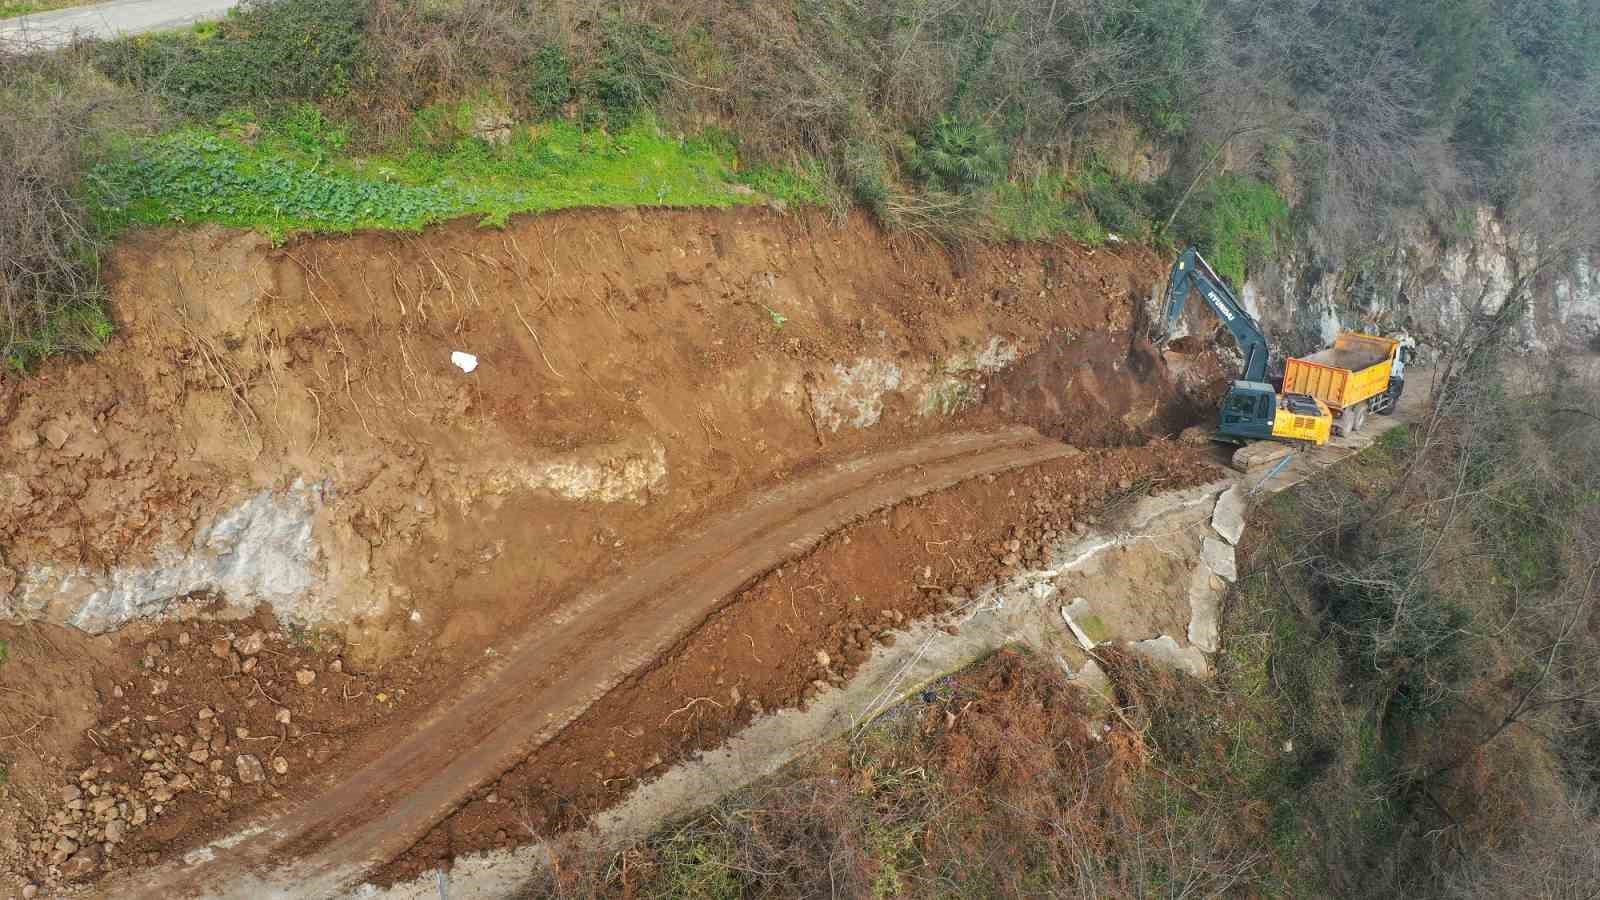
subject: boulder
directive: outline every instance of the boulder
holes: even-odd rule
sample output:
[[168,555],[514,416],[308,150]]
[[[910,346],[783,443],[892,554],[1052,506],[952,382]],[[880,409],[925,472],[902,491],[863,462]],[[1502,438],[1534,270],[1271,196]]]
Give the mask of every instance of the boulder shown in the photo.
[[1244,490],[1241,485],[1235,485],[1224,491],[1218,498],[1212,515],[1212,526],[1229,544],[1237,545],[1245,527],[1245,515],[1246,507]]

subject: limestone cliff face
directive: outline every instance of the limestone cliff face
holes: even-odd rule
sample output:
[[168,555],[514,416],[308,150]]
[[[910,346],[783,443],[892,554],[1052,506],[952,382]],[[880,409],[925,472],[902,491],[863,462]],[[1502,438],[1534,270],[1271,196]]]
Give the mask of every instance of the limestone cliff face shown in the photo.
[[[1446,243],[1418,230],[1380,251],[1331,270],[1301,248],[1295,248],[1271,265],[1261,267],[1243,287],[1242,298],[1286,354],[1297,354],[1323,347],[1342,328],[1390,335],[1407,334],[1416,340],[1423,355],[1451,339],[1474,308],[1492,313],[1507,302],[1520,274],[1539,267],[1538,248],[1511,231],[1487,211],[1479,211],[1470,235]],[[1600,255],[1590,251],[1563,265],[1551,266],[1523,289],[1528,308],[1518,327],[1519,348],[1528,352],[1592,346],[1600,337],[1600,274],[1593,268]]]

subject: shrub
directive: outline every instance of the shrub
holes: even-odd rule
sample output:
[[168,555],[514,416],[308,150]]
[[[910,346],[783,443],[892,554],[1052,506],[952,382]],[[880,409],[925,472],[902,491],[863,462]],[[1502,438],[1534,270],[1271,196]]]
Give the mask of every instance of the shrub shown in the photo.
[[570,63],[566,52],[561,46],[550,44],[539,49],[525,68],[527,99],[534,117],[544,119],[558,116],[575,95]]
[[997,135],[990,129],[946,116],[942,116],[913,141],[906,142],[904,154],[908,169],[931,190],[955,193],[969,193],[991,186],[1005,176],[1007,167],[1006,152]]
[[1136,183],[1113,174],[1098,162],[1092,162],[1078,178],[1080,192],[1084,203],[1093,213],[1097,221],[1108,231],[1132,238],[1139,238],[1149,232],[1150,213],[1142,190]]
[[891,178],[888,160],[880,147],[872,143],[860,140],[849,143],[845,148],[843,158],[843,179],[855,201],[866,207],[881,219],[885,217],[891,192]]
[[339,95],[346,90],[363,61],[367,5],[360,0],[246,0],[211,33],[169,32],[126,38],[107,43],[101,50],[100,65],[107,75],[120,83],[135,85],[162,98],[180,113],[211,116],[230,107],[253,104],[265,107]]
[[1217,272],[1238,286],[1243,284],[1251,267],[1272,258],[1276,252],[1278,238],[1289,226],[1289,206],[1272,185],[1250,176],[1226,174],[1212,179],[1191,195],[1173,222],[1173,235],[1185,242],[1202,246]]
[[621,124],[659,99],[667,84],[662,73],[667,69],[667,57],[673,52],[673,43],[666,33],[652,24],[631,21],[618,14],[602,20],[600,46],[593,66],[584,78],[583,89],[586,97],[595,103],[598,112],[610,123]]
[[103,241],[81,199],[83,169],[97,145],[95,139],[112,121],[120,128],[138,127],[147,120],[148,110],[136,97],[107,86],[75,54],[27,56],[0,51],[0,109],[7,111],[0,123],[0,233],[0,370],[23,371],[52,353],[91,351],[101,346],[113,331],[99,282],[98,263]]

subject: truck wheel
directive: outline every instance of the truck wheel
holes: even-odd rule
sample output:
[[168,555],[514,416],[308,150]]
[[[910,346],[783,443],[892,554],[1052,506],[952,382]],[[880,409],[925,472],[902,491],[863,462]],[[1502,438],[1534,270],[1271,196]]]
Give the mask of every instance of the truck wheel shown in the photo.
[[1362,401],[1356,405],[1353,411],[1354,420],[1353,431],[1359,432],[1365,427],[1368,410],[1368,405],[1367,401]]
[[1391,379],[1390,386],[1383,396],[1386,401],[1384,407],[1378,411],[1380,415],[1392,416],[1396,410],[1404,389],[1404,379]]

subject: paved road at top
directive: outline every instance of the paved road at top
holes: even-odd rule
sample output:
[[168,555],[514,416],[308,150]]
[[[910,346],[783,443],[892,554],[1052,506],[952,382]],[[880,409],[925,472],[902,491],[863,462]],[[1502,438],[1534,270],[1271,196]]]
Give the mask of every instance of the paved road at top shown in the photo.
[[0,21],[0,44],[21,43],[43,49],[51,49],[65,45],[76,31],[87,36],[107,38],[121,35],[179,28],[200,21],[221,19],[238,0],[112,0],[107,2],[40,13]]

